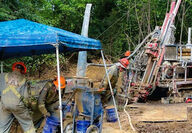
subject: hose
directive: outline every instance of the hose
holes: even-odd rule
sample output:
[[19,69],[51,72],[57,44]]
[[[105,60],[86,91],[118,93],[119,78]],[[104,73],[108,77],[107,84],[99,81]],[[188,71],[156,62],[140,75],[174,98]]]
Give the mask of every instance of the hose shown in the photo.
[[146,36],[142,42],[137,46],[131,55],[126,58],[129,59],[133,56],[134,56],[134,55],[141,47],[146,41],[147,39],[155,33],[155,31],[152,32]]
[[125,104],[124,107],[124,111],[128,117],[129,123],[131,127],[131,128],[135,133],[136,131],[136,130],[133,125],[131,119],[130,115],[129,114],[126,110],[127,105],[128,101],[128,99],[127,99]]

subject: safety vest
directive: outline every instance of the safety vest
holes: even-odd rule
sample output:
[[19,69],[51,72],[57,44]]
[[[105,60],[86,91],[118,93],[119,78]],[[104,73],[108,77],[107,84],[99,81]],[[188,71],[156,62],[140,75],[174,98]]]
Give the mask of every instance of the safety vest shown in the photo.
[[23,96],[21,95],[24,91],[26,87],[26,83],[27,81],[24,76],[19,73],[15,72],[11,72],[13,73],[6,73],[4,77],[2,82],[5,84],[2,86],[2,89],[1,102],[5,109],[14,109],[14,110],[18,108],[18,104],[20,106],[23,106],[23,103],[21,102],[23,98]]
[[[13,75],[9,74],[11,73],[9,73],[5,74],[5,76],[6,88],[2,91],[2,95],[3,95],[10,91],[19,99],[23,98],[22,97],[20,93],[18,92],[17,88],[22,86],[25,85],[26,81],[25,77],[24,79],[23,77],[22,80],[18,81],[20,80],[15,79],[15,81],[8,77]],[[13,76],[12,78],[14,78]],[[11,80],[13,81],[10,81]],[[13,83],[14,82],[16,83]]]

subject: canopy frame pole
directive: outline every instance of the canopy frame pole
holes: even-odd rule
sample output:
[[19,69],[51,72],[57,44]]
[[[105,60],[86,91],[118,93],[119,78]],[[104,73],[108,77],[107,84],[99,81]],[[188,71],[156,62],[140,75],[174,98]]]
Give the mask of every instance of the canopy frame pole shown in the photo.
[[59,103],[60,117],[60,121],[61,133],[63,133],[63,123],[62,108],[62,102],[61,91],[60,76],[60,69],[59,54],[59,44],[57,44],[55,45],[56,49],[56,53],[57,67],[57,73],[58,83],[59,87],[58,85],[59,93]]
[[106,74],[108,81],[111,93],[113,101],[115,108],[115,109],[117,116],[118,121],[120,130],[122,130],[122,128],[119,117],[117,109],[116,101],[115,100],[114,95],[111,84],[109,77],[109,74],[108,73],[106,64],[103,52],[103,50],[101,50],[101,54],[103,61],[105,69]]

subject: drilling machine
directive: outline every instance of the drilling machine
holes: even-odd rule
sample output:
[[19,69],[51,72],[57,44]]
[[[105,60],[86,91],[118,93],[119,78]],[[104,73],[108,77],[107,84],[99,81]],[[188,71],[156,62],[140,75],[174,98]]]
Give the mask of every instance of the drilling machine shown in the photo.
[[125,75],[128,75],[126,81],[128,81],[125,86],[128,98],[133,102],[138,102],[138,100],[145,101],[149,96],[153,94],[154,91],[160,90],[166,88],[167,92],[167,97],[176,97],[180,98],[180,102],[185,100],[192,95],[192,90],[190,95],[190,89],[192,89],[192,74],[192,47],[190,39],[191,35],[191,30],[189,30],[188,41],[187,45],[177,44],[175,42],[174,32],[176,29],[174,25],[174,21],[180,5],[182,0],[172,0],[170,10],[166,15],[162,26],[160,27],[156,26],[155,30],[151,33],[137,46],[133,52],[128,58],[129,59],[133,58],[133,62],[130,64],[130,68]]

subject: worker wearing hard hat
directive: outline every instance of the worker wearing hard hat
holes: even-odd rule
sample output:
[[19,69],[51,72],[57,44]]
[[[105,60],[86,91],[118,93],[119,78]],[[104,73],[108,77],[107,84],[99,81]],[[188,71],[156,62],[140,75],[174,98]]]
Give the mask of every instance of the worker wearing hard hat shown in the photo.
[[27,109],[22,101],[22,95],[21,95],[27,86],[27,81],[24,75],[27,71],[27,69],[24,63],[22,62],[17,62],[12,65],[12,72],[10,73],[5,74],[5,75],[2,82],[3,82],[1,99],[0,106],[0,133],[8,133],[12,124],[13,120],[16,118],[20,124],[25,133],[35,133],[35,130],[32,119],[29,113],[28,109]]
[[[33,81],[29,82],[29,87],[30,89],[28,91],[28,98],[25,99],[26,106],[32,111],[34,123],[37,127],[40,125],[36,125],[41,120],[43,116],[45,117],[52,116],[57,117],[59,120],[59,111],[58,106],[59,108],[59,103],[58,82],[58,78],[56,78],[53,80],[46,81],[48,80],[40,81]],[[64,94],[64,90],[66,83],[65,79],[62,75],[60,78],[61,88],[62,94]]]
[[125,57],[129,57],[131,54],[131,52],[130,51],[126,51],[124,54]]
[[[130,69],[128,69],[122,73],[122,81],[121,90],[123,94],[127,95],[128,94],[127,90],[128,92],[128,87],[129,83],[132,79],[133,78],[133,74],[134,72]],[[129,59],[127,58],[131,55],[131,51],[126,51],[124,54],[124,58]],[[129,64],[132,64],[131,62],[133,61],[129,60]],[[128,66],[131,67],[130,65]]]
[[[38,101],[38,105],[39,109],[43,115],[44,114],[46,116],[50,116],[53,112],[54,114],[54,110],[51,109],[58,109],[59,103],[58,104],[59,99],[58,86],[58,78],[55,78],[52,83],[52,81],[47,82],[43,88],[40,94]],[[61,87],[62,90],[63,92],[65,87],[65,82],[66,82],[64,77],[60,77]],[[63,94],[65,92],[61,93]],[[54,108],[51,108],[52,107]]]
[[[109,75],[109,77],[113,91],[114,90],[116,89],[114,88],[118,89],[116,87],[118,79],[119,79],[119,72],[123,72],[128,67],[129,63],[128,59],[124,58],[121,58],[123,59],[120,59],[118,63],[116,63],[107,70]],[[105,75],[101,84],[100,90],[105,90],[105,93],[100,96],[102,96],[101,100],[102,98],[102,103],[105,104],[106,104],[110,101],[111,97],[111,95],[109,83],[106,75]]]
[[[45,117],[54,116],[54,117],[59,119],[59,111],[58,106],[59,108],[59,102],[58,83],[58,79],[56,78],[53,80],[43,80],[39,81],[39,80],[28,81],[28,86],[26,90],[22,100],[27,108],[30,110],[30,113],[32,116],[33,121],[38,133],[40,133],[42,132],[42,128],[44,125],[44,123],[42,121]],[[62,75],[60,78],[61,88],[62,94],[64,94],[65,83],[66,83],[65,79]]]

